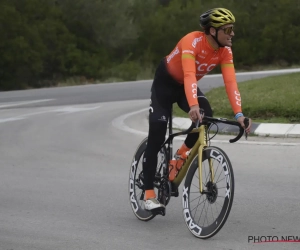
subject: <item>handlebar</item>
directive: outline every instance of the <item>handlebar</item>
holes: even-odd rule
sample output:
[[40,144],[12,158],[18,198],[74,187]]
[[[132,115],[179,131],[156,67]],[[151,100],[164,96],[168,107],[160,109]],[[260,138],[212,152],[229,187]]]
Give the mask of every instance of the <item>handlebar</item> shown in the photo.
[[[245,137],[247,140],[247,134],[244,129],[240,124],[239,122],[231,120],[229,120],[225,118],[216,118],[204,116],[202,119],[202,121],[201,125],[199,121],[197,121],[196,125],[196,129],[204,123],[222,123],[231,125],[239,127],[239,131],[238,135],[234,138],[229,140],[230,143],[233,143],[239,140],[243,135],[245,132]],[[191,132],[194,128],[192,125],[190,128],[186,130],[181,132],[181,134],[187,134]],[[249,118],[246,117],[244,121],[244,122],[246,129],[249,125]]]

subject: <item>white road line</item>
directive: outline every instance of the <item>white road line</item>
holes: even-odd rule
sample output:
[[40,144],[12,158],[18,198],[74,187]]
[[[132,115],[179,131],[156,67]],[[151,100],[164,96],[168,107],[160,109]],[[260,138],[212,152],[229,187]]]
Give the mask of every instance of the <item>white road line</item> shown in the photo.
[[7,122],[21,120],[26,118],[24,117],[11,117],[13,118],[8,118],[0,119],[0,123],[2,123]]
[[92,107],[70,106],[64,107],[47,110],[40,111],[36,112],[18,115],[18,116],[0,119],[0,123],[1,123],[20,120],[25,119],[31,116],[49,113],[58,113],[58,115],[69,114],[77,112],[88,111],[97,109],[101,107],[103,105],[99,105],[97,106]]
[[78,107],[70,106],[64,107],[54,110],[50,111],[53,112],[62,112],[62,114],[71,113],[86,111],[94,110],[100,108],[101,106],[100,104],[99,106],[91,107]]
[[[118,129],[128,132],[136,134],[146,136],[144,137],[148,136],[148,133],[131,128],[124,123],[125,119],[129,118],[129,117],[145,111],[149,109],[150,108],[146,108],[141,110],[140,110],[129,113],[116,118],[112,121],[112,125]],[[286,146],[300,146],[300,143],[279,142],[274,142],[254,141],[249,141],[250,139],[247,141],[240,141],[234,143],[237,144],[246,144],[257,145]],[[218,143],[223,143],[230,144],[229,139],[233,139],[231,137],[227,140],[216,140],[212,139],[211,142]],[[185,136],[179,136],[174,138],[175,140],[179,140],[183,141],[185,138]]]
[[124,131],[136,134],[147,136],[147,133],[145,132],[139,131],[131,128],[127,126],[124,122],[124,120],[131,116],[145,111],[149,109],[150,108],[146,108],[141,110],[140,110],[126,114],[114,119],[112,122],[112,125],[117,128]]
[[31,104],[35,103],[44,102],[55,100],[56,99],[42,99],[42,100],[26,101],[17,102],[13,102],[9,103],[10,102],[5,102],[5,105],[4,103],[0,103],[0,108],[11,107],[24,105]]

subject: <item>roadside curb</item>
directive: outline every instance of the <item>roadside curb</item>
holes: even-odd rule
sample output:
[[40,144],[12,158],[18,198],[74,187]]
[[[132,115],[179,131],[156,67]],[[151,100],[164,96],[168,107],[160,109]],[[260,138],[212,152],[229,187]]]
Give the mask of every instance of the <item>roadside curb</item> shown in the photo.
[[[272,137],[293,138],[300,138],[300,124],[290,124],[270,123],[253,123],[252,126],[250,133],[258,136],[267,137]],[[191,124],[191,120],[187,118],[175,117],[173,119],[173,128],[180,129],[184,130],[189,128]],[[218,126],[219,132],[224,133],[239,133],[238,129],[234,126],[229,125],[225,124],[219,124]],[[215,125],[213,125],[211,129],[211,131],[216,131],[217,129]]]

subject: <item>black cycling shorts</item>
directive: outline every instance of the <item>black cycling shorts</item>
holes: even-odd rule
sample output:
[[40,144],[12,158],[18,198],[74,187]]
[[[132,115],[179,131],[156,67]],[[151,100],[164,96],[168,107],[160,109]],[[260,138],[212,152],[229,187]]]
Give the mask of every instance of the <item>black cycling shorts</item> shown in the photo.
[[[160,63],[155,73],[154,79],[151,90],[151,100],[149,110],[150,111],[149,118],[149,123],[156,122],[168,122],[172,108],[173,103],[177,103],[180,108],[187,113],[188,113],[190,109],[185,93],[184,86],[173,79],[169,74],[166,67],[164,58]],[[212,113],[210,105],[204,94],[197,88],[198,101],[200,108],[204,110],[205,114],[212,117]]]

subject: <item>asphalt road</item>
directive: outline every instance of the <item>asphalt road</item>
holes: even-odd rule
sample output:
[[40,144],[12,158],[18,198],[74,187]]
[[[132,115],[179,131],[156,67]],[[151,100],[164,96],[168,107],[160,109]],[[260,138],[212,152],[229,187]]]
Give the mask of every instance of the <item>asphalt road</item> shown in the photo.
[[[213,144],[224,149],[231,159],[234,169],[236,184],[234,203],[229,217],[224,227],[216,236],[208,240],[200,240],[191,235],[183,222],[181,198],[172,198],[165,217],[159,216],[147,223],[137,220],[130,208],[128,193],[129,167],[136,147],[146,134],[147,128],[146,114],[149,101],[138,94],[150,87],[148,82],[72,87],[22,91],[1,92],[0,97],[0,226],[0,250],[10,250],[97,249],[221,249],[299,249],[300,243],[253,243],[250,239],[255,236],[261,239],[265,236],[280,237],[300,237],[299,224],[300,200],[299,195],[299,139],[251,138],[229,145],[227,136],[218,136]],[[179,146],[182,140],[175,140],[175,147]]]

